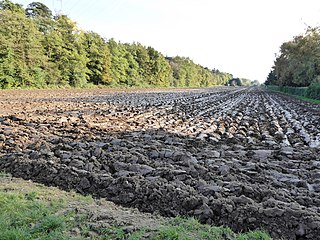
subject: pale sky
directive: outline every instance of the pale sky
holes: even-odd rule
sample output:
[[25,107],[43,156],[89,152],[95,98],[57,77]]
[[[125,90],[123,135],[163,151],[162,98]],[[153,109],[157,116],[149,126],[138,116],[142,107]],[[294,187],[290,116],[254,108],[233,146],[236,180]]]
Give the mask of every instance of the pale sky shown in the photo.
[[[146,46],[151,46],[166,56],[181,56],[190,57],[194,62],[211,69],[215,68],[232,74],[236,77],[247,78],[254,80],[264,81],[272,66],[275,59],[275,53],[279,53],[279,48],[283,42],[290,40],[295,36],[304,33],[307,26],[320,26],[320,0],[174,0],[34,0],[44,3],[54,12],[61,12],[69,16],[72,20],[77,22],[79,27],[85,30],[91,30],[96,32],[107,39],[113,38],[118,41],[131,43],[138,42]],[[14,0],[25,7],[33,0]]]

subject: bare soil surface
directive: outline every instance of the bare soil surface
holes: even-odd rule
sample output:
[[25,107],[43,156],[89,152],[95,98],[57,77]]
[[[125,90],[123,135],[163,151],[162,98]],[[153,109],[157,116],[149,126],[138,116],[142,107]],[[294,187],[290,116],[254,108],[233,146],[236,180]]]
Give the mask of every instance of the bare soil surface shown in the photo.
[[73,189],[81,193],[102,197],[124,206],[137,208],[142,211],[169,216],[184,215],[198,217],[204,223],[229,226],[236,231],[245,231],[258,228],[266,229],[276,239],[320,239],[320,106],[302,102],[291,97],[257,88],[230,88],[223,87],[214,89],[113,91],[101,90],[50,90],[28,91],[0,91],[0,169],[22,178],[29,179],[68,190]]

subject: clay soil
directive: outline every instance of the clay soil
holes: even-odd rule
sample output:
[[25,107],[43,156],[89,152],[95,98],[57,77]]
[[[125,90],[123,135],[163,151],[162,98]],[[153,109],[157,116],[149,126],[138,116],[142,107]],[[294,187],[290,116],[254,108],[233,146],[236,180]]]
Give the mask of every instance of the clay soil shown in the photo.
[[266,229],[274,239],[320,239],[320,105],[309,104],[281,94],[268,92],[260,88],[233,88],[222,87],[213,89],[121,90],[56,90],[0,91],[0,171],[6,171],[14,176],[69,190],[73,190],[109,200],[127,207],[137,208],[141,211],[160,214],[164,216],[195,216],[205,223],[228,226],[237,231],[245,231],[259,228]]

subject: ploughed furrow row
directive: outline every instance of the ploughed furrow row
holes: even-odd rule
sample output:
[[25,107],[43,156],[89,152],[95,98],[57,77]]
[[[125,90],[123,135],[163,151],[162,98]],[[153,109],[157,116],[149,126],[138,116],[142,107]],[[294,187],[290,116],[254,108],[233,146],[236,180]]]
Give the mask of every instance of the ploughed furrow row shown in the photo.
[[[210,89],[174,90],[137,90],[130,92],[103,90],[33,91],[15,91],[0,95],[0,171],[4,170],[16,176],[67,189],[74,189],[81,193],[106,198],[120,204],[149,212],[158,212],[165,216],[185,215],[198,217],[204,223],[226,225],[237,231],[261,228],[268,230],[274,239],[318,239],[320,235],[320,148],[318,144],[320,111],[314,104],[305,107],[296,100],[258,88],[232,88],[223,87]],[[32,96],[25,100],[24,95]]]
[[[313,111],[311,114],[306,111],[299,108],[294,108],[290,102],[284,100],[277,97],[272,98],[269,96],[270,100],[276,108],[279,115],[282,115],[283,120],[284,119],[288,126],[286,133],[286,135],[290,137],[299,136],[302,140],[302,144],[306,144],[313,148],[320,147],[320,142],[319,111]],[[294,145],[298,143],[293,142]]]
[[262,96],[262,101],[263,103],[260,109],[259,123],[262,140],[265,143],[269,146],[273,146],[276,143],[283,146],[291,145],[288,141],[287,135],[284,134],[285,129],[286,127],[285,125],[286,121],[285,119],[281,119],[281,115],[279,115],[278,108],[273,104],[270,101],[266,96],[264,93]]

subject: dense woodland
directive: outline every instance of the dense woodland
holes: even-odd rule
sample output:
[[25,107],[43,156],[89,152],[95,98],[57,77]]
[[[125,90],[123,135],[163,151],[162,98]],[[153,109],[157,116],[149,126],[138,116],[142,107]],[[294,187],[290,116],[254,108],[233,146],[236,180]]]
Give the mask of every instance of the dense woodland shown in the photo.
[[280,48],[280,52],[275,61],[274,66],[269,74],[267,79],[266,84],[272,84],[282,86],[304,87],[308,87],[312,84],[320,84],[320,26],[315,28],[309,28],[304,34],[294,37],[293,40],[283,43]]
[[[294,37],[293,40],[283,43],[280,48],[280,52],[275,61],[272,69],[269,74],[265,83],[267,85],[276,85],[280,87],[278,89],[285,92],[320,100],[320,27],[312,28],[310,26],[304,34]],[[305,89],[301,88],[296,87],[305,87]]]
[[0,88],[25,88],[64,87],[70,86],[75,87],[86,87],[92,85],[123,86],[128,87],[207,87],[226,84],[232,78],[231,74],[221,72],[217,70],[211,70],[194,63],[191,59],[183,57],[166,57],[158,51],[151,47],[146,47],[138,43],[127,44],[118,42],[111,38],[107,40],[93,32],[80,30],[75,23],[65,15],[53,15],[50,9],[40,2],[30,3],[25,10],[21,5],[13,3],[8,0],[2,0],[0,4]]

